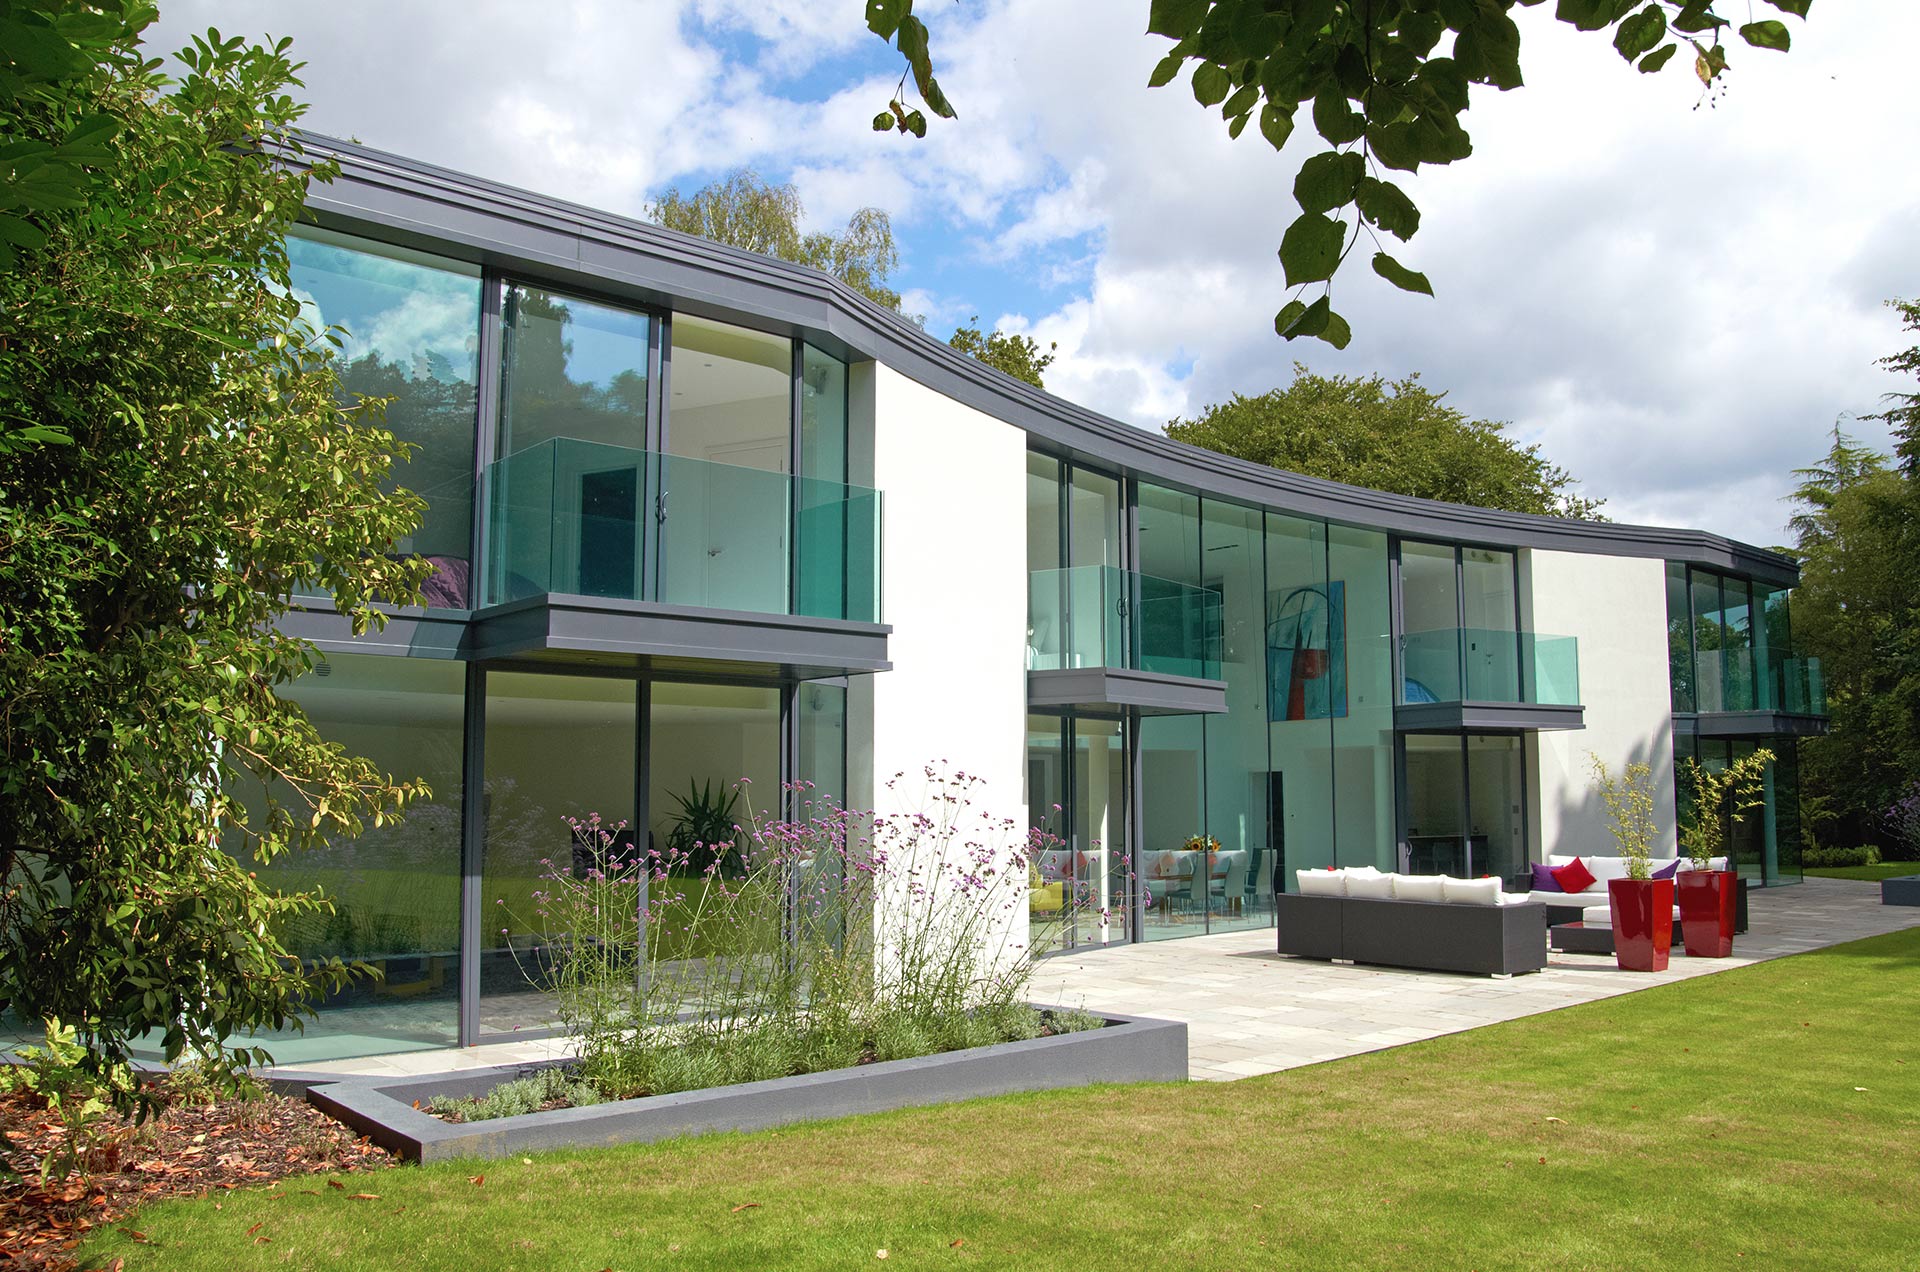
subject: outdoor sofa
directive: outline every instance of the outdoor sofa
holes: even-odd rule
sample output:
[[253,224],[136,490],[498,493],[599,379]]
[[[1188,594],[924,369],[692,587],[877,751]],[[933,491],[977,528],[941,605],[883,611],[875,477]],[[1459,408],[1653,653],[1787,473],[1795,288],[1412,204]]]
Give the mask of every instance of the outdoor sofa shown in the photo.
[[1505,892],[1500,880],[1384,874],[1369,867],[1340,870],[1295,872],[1299,891],[1275,894],[1278,949],[1284,955],[1417,969],[1507,976],[1544,969],[1547,957],[1546,906]]

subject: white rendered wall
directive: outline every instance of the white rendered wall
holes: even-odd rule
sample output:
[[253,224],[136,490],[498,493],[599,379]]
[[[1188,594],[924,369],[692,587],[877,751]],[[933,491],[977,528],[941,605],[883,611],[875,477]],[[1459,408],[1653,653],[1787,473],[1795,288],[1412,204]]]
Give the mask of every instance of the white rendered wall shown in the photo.
[[1534,860],[1549,852],[1611,855],[1617,852],[1592,784],[1591,754],[1598,754],[1616,773],[1631,761],[1650,763],[1655,787],[1656,856],[1672,856],[1676,845],[1670,686],[1664,561],[1539,551],[1523,553],[1523,596],[1532,595],[1528,625],[1539,634],[1577,636],[1585,730],[1537,733],[1528,753],[1538,775],[1535,785],[1539,840]]
[[[870,696],[874,807],[882,814],[920,811],[925,791],[922,769],[939,761],[982,778],[973,807],[1013,821],[1009,847],[1021,846],[1025,832],[1026,454],[1025,432],[942,396],[883,365],[872,369],[873,478],[884,499],[883,618],[893,628],[888,647],[893,670],[864,678],[862,697]],[[1015,920],[1009,940],[1025,943],[1025,875],[1017,879],[1019,903],[1006,909]],[[904,774],[893,793],[886,786],[897,772]]]

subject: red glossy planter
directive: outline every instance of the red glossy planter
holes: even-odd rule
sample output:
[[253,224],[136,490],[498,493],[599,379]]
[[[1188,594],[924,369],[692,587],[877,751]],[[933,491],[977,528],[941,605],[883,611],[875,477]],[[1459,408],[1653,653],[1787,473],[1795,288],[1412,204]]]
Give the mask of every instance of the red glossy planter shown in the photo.
[[1617,964],[1623,970],[1651,972],[1665,970],[1668,966],[1672,932],[1674,880],[1616,880],[1608,882],[1609,899]]
[[1737,892],[1735,874],[1730,871],[1680,871],[1676,877],[1685,951],[1689,957],[1725,958],[1731,955],[1735,926]]

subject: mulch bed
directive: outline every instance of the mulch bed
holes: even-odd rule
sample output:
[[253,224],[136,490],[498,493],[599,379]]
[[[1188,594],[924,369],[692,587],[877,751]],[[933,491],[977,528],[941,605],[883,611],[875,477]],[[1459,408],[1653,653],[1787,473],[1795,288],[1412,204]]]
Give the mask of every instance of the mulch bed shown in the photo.
[[[137,1206],[152,1201],[262,1185],[300,1175],[363,1173],[396,1164],[393,1156],[324,1116],[301,1099],[269,1094],[253,1100],[226,1099],[213,1103],[175,1103],[140,1128],[122,1123],[115,1132],[119,1141],[98,1152],[91,1174],[42,1181],[38,1166],[47,1152],[63,1143],[64,1131],[35,1096],[0,1094],[0,1155],[18,1178],[0,1172],[0,1268],[60,1272],[77,1266],[72,1252],[91,1231],[118,1226],[138,1241],[143,1238],[128,1218]],[[358,1193],[361,1186],[330,1178],[328,1185]]]

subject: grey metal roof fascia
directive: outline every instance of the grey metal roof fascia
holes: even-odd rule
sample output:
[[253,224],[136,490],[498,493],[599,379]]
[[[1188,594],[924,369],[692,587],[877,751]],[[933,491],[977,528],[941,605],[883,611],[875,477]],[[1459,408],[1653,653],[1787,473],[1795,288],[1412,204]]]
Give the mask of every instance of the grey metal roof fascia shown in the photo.
[[308,203],[319,220],[395,231],[417,246],[462,245],[485,264],[559,275],[604,292],[717,317],[748,317],[841,345],[837,352],[868,356],[950,398],[1023,429],[1048,448],[1131,475],[1263,507],[1382,531],[1504,546],[1684,561],[1734,572],[1781,586],[1798,583],[1798,566],[1788,557],[1700,530],[1588,522],[1479,508],[1380,492],[1279,470],[1194,447],[1096,413],[1016,381],[953,349],[824,273],[340,140],[307,133],[301,138],[309,153],[337,158],[341,176],[312,188]]

